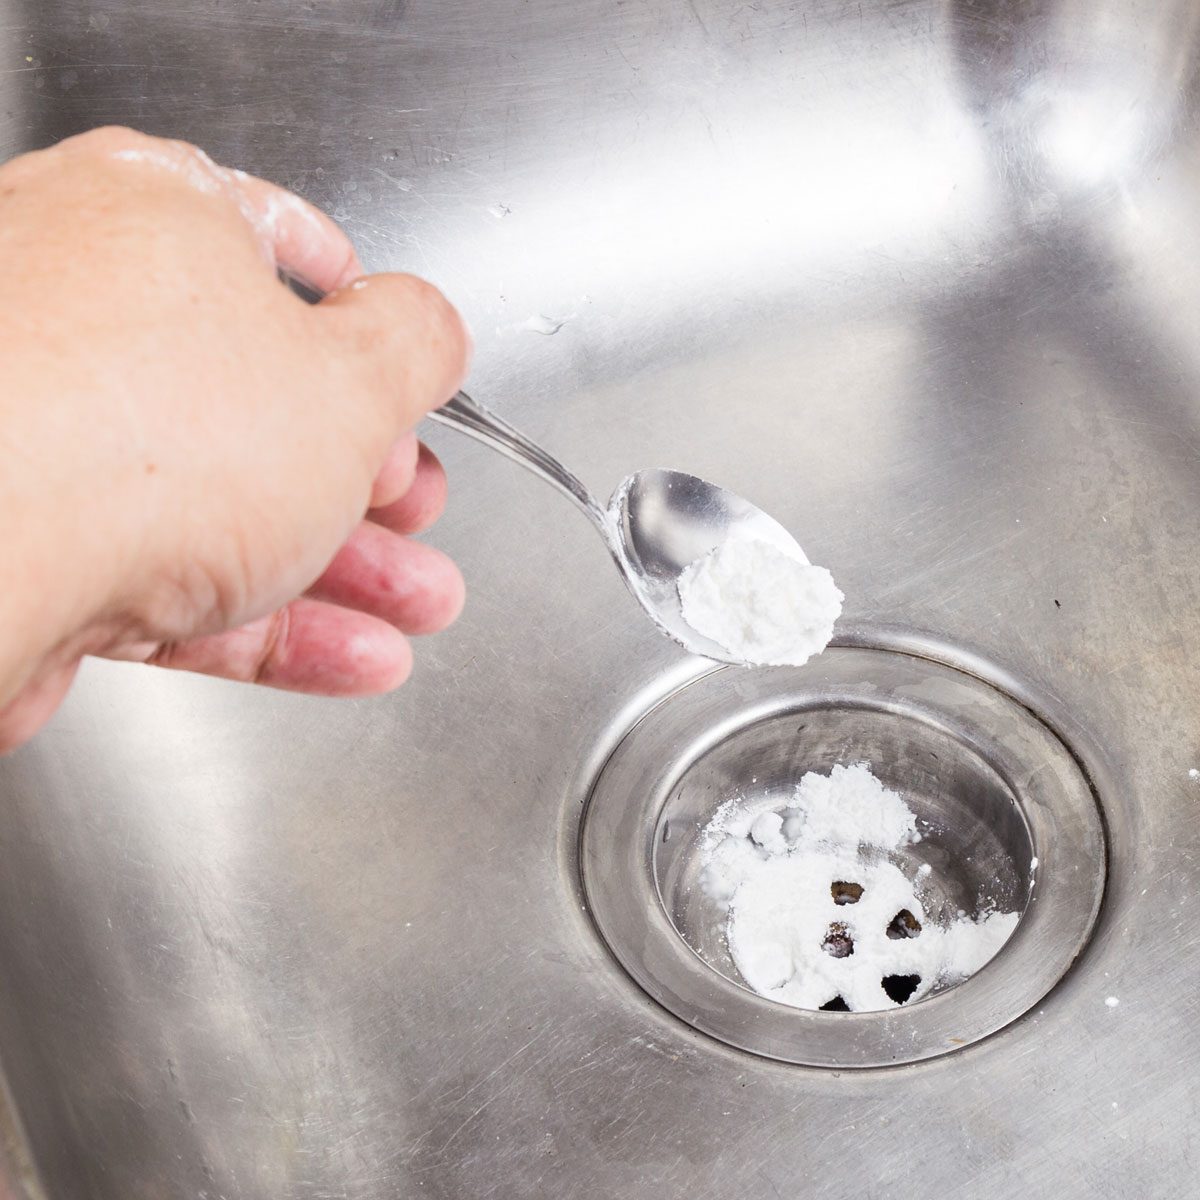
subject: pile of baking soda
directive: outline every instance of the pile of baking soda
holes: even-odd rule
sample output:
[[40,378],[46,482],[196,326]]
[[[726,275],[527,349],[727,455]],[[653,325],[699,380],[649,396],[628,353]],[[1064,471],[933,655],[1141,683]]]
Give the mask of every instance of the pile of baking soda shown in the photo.
[[736,532],[682,572],[678,585],[682,615],[691,627],[741,661],[753,665],[801,665],[828,645],[844,599],[827,568],[812,566],[797,546],[790,554],[767,541]]
[[865,764],[834,767],[828,776],[808,772],[778,809],[751,808],[735,797],[721,806],[703,831],[701,885],[710,897],[727,908],[727,940],[731,956],[747,985],[758,993],[796,1008],[863,1011],[889,1009],[972,975],[994,956],[1016,927],[1018,914],[990,912],[973,919],[963,914],[942,925],[927,916],[919,896],[931,872],[927,864],[918,868],[911,880],[889,856],[921,838],[915,815],[898,793],[885,788]]

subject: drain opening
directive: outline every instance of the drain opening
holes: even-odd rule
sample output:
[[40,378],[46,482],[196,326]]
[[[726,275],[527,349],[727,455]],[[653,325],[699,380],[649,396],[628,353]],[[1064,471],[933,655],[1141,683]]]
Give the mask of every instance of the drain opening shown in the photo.
[[864,890],[863,886],[857,883],[845,881],[834,881],[831,885],[831,893],[834,903],[840,906],[857,903],[862,897]]
[[882,979],[882,987],[889,997],[898,1004],[902,1005],[908,1001],[921,983],[921,977],[917,975],[889,975]]
[[841,996],[836,996],[831,1000],[820,1006],[819,1011],[834,1012],[850,1012],[849,1006]]

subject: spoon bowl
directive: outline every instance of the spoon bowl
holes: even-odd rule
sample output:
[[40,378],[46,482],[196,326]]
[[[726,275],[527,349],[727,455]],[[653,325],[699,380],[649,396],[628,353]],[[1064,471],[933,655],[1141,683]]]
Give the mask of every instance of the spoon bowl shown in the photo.
[[791,557],[808,562],[800,547],[784,527],[742,496],[693,475],[666,469],[647,469],[628,477],[614,493],[608,512],[616,539],[616,558],[631,592],[661,630],[689,651],[718,661],[741,664],[742,660],[692,628],[683,617],[678,586],[682,571],[732,536],[743,535],[772,544]]

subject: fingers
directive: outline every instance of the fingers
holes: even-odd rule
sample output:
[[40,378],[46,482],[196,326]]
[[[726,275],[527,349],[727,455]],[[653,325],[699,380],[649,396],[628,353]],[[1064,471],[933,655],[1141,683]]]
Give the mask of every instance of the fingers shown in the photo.
[[358,386],[353,390],[368,402],[374,432],[389,448],[400,434],[412,429],[427,412],[442,405],[457,389],[465,376],[469,354],[469,336],[458,313],[435,287],[410,275],[384,274],[361,278],[328,296],[314,309],[322,325],[339,345]]
[[351,241],[331,218],[286,189],[241,171],[230,171],[228,176],[243,213],[254,227],[271,262],[317,290],[327,292],[344,286],[363,274],[362,268]]
[[12,702],[0,709],[0,754],[16,748],[34,736],[51,718],[67,693],[77,671],[78,662],[67,666],[54,668],[25,687]]
[[255,232],[266,260],[322,292],[343,286],[363,273],[352,243],[331,218],[282,187],[240,171],[219,167],[199,148],[186,142],[152,137],[120,126],[95,129],[60,142],[54,152],[61,154],[95,154],[119,162],[140,164],[148,169],[169,173],[197,191],[223,196],[234,203]]
[[362,522],[308,595],[269,616],[227,632],[153,648],[144,646],[134,656],[156,665],[295,691],[334,696],[372,695],[388,691],[402,684],[412,669],[412,652],[404,633],[434,633],[451,623],[463,608],[464,584],[455,564],[435,548],[408,540],[372,522]]
[[435,548],[403,538],[369,521],[361,523],[307,594],[311,597],[371,614],[408,634],[428,634],[444,629],[460,614],[466,590],[456,564]]
[[267,617],[228,632],[159,647],[146,661],[160,666],[293,691],[330,696],[360,696],[381,694],[402,685],[412,670],[412,652],[407,640],[397,629],[369,615],[302,598]]
[[196,192],[220,198],[225,202],[237,199],[231,190],[232,174],[220,167],[201,149],[187,142],[156,137],[118,126],[108,126],[91,130],[64,140],[45,153],[52,157],[85,156],[95,161],[136,166],[143,170],[170,178]]
[[[396,497],[390,501],[373,497],[372,509],[368,514],[368,520],[400,534],[415,534],[429,528],[440,516],[445,506],[448,486],[445,472],[439,460],[424,444],[416,444],[417,450],[416,460],[408,485],[394,492]],[[377,485],[376,495],[387,495],[386,491]]]

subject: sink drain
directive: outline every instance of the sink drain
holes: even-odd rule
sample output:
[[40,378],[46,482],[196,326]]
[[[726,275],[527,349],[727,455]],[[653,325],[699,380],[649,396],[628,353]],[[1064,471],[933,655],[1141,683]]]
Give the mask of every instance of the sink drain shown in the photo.
[[[593,783],[582,828],[581,867],[586,895],[599,930],[624,968],[653,998],[690,1025],[731,1045],[784,1061],[827,1067],[877,1066],[920,1060],[967,1045],[1003,1027],[1036,1004],[1067,970],[1087,939],[1103,896],[1105,837],[1092,789],[1070,752],[1047,726],[1022,705],[977,677],[933,660],[890,650],[839,646],[801,668],[714,671],[671,694],[643,716],[616,748]],[[1021,914],[1015,932],[993,960],[966,981],[930,983],[899,973],[879,981],[898,1008],[851,1014],[837,996],[818,1011],[788,1007],[749,990],[726,944],[727,909],[702,885],[704,828],[721,804],[736,796],[747,807],[768,810],[807,773],[863,762],[916,813],[923,837],[905,848],[905,875],[923,879],[924,920],[938,922],[995,911]],[[863,894],[855,880],[830,879],[832,905],[853,906]],[[853,953],[845,922],[833,921],[824,950],[835,958]],[[886,935],[897,940],[918,936],[921,925],[911,912],[896,912]]]

